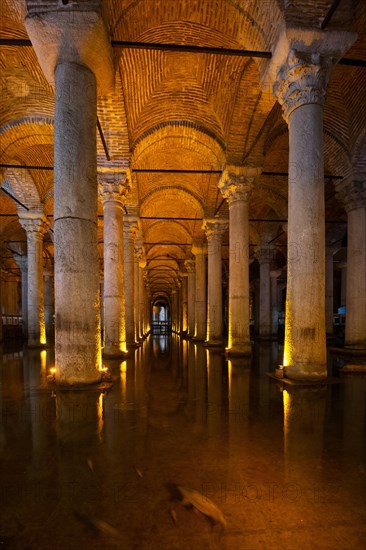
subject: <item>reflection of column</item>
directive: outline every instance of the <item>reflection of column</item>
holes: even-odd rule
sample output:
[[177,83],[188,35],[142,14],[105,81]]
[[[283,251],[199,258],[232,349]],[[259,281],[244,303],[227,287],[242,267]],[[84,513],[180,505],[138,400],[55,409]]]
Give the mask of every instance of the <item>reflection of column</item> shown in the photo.
[[54,290],[53,277],[53,271],[45,271],[44,276],[44,303],[45,321],[46,333],[47,339],[52,339],[54,335],[53,327],[54,315],[54,295],[53,288]]
[[354,460],[356,464],[361,464],[365,455],[366,440],[365,436],[366,430],[366,402],[365,398],[366,392],[366,376],[362,374],[347,374],[342,376],[342,386],[344,389],[343,403],[345,404],[343,408],[343,419],[344,425],[343,434],[343,442],[348,459]]
[[283,391],[284,417],[284,436],[285,454],[286,462],[291,469],[295,470],[298,465],[301,468],[303,464],[311,469],[315,471],[322,458],[325,414],[326,400],[326,386],[321,386],[310,388],[291,386],[286,385]]
[[126,330],[127,346],[132,347],[137,346],[136,337],[135,308],[134,275],[134,242],[135,236],[138,230],[138,220],[137,216],[127,215],[124,218],[124,266],[125,288],[125,304],[126,326]]
[[224,197],[229,201],[229,240],[230,244],[229,259],[229,316],[228,339],[228,355],[251,355],[249,324],[249,237],[248,204],[249,195],[255,179],[261,171],[256,168],[233,166],[227,166],[223,174],[219,187]]
[[103,357],[122,357],[126,352],[125,300],[124,289],[124,266],[123,233],[123,210],[130,187],[125,173],[117,173],[111,172],[101,172],[99,176],[100,183],[99,192],[103,203],[104,273],[103,290],[104,340]]
[[366,343],[366,229],[366,185],[365,181],[352,181],[346,180],[337,185],[338,197],[343,200],[347,213],[348,219],[347,238],[347,279],[346,302],[346,319],[345,342],[345,346],[360,349],[366,349]]
[[211,351],[207,351],[207,416],[207,428],[209,436],[218,436],[222,433],[223,423],[226,419],[226,415],[224,414],[223,393],[223,386],[222,382],[223,378],[222,371],[222,364],[224,359],[221,354],[216,353],[210,350]]
[[208,243],[208,287],[207,336],[207,345],[212,346],[221,345],[223,341],[222,318],[223,318],[222,303],[222,258],[221,239],[228,226],[227,221],[216,218],[204,220],[203,225],[206,235]]
[[206,262],[207,246],[197,244],[192,246],[192,252],[196,258],[196,268],[195,291],[195,333],[194,338],[197,340],[205,340],[206,336],[207,311],[206,284]]
[[246,445],[248,435],[249,417],[249,395],[250,367],[251,365],[250,358],[233,358],[228,361],[228,414],[230,438],[230,447],[232,450],[232,457],[237,460],[238,452],[236,445]]
[[[342,53],[341,43],[345,51],[353,42],[356,36],[346,33],[319,33],[308,31],[304,38],[305,44],[288,34],[283,37],[274,55],[273,66],[277,72],[274,92],[283,108],[289,131],[289,179],[288,202],[288,244],[285,346],[284,353],[285,374],[288,378],[315,380],[323,379],[327,377],[326,358],[325,308],[325,241],[324,196],[323,131],[323,109],[326,93],[326,88],[332,65]],[[287,41],[285,48],[283,40]]]
[[28,278],[28,345],[35,347],[46,343],[46,335],[44,313],[44,297],[43,274],[43,237],[48,229],[48,224],[47,220],[43,214],[26,212],[20,215],[20,223],[26,231],[27,237]]
[[14,257],[17,264],[20,269],[21,273],[21,299],[22,321],[22,331],[23,337],[27,337],[28,329],[28,261],[26,256],[15,255]]
[[195,259],[187,259],[184,264],[187,270],[188,274],[188,336],[193,338],[195,329]]
[[278,332],[278,324],[279,306],[277,278],[281,275],[281,270],[273,270],[270,272],[271,284],[271,319],[272,327],[271,331],[273,335],[277,336]]

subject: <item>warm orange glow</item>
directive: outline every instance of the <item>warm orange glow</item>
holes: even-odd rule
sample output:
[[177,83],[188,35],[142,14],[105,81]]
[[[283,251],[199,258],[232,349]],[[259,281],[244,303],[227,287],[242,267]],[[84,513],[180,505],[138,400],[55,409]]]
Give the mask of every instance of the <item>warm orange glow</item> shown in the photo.
[[106,372],[108,371],[108,368],[106,367],[101,366],[100,368],[99,366],[99,371]]
[[56,367],[53,367],[49,369],[50,373],[55,374],[56,372]]
[[120,369],[121,373],[126,373],[127,367],[127,361],[123,361],[120,366]]
[[232,398],[232,363],[229,359],[228,362],[228,395],[229,403],[231,402]]
[[98,399],[97,410],[98,418],[98,422],[97,431],[99,439],[100,441],[102,438],[102,434],[104,423],[104,395],[105,394],[101,393]]
[[287,439],[288,432],[289,418],[291,405],[290,398],[289,394],[285,388],[283,391],[283,396],[284,418],[284,441],[285,451],[286,453]]

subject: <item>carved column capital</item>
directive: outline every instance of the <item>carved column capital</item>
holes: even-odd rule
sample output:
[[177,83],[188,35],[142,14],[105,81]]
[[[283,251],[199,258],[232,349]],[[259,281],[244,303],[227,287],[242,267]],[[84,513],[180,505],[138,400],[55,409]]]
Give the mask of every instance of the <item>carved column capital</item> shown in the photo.
[[127,197],[130,191],[131,187],[129,180],[126,173],[116,173],[112,172],[106,172],[98,173],[98,190],[104,206],[108,202],[116,202],[124,206],[126,203]]
[[191,251],[194,256],[201,255],[206,255],[208,250],[207,249],[207,245],[203,243],[199,242],[195,243],[193,243],[192,246]]
[[19,221],[21,225],[25,230],[27,234],[27,238],[31,238],[38,239],[42,240],[44,236],[49,230],[49,223],[47,219],[43,213],[35,212],[26,212],[19,215]]
[[236,201],[246,201],[248,200],[255,181],[259,176],[261,172],[261,168],[255,167],[248,167],[233,165],[226,165],[219,184],[219,188],[224,198],[228,199],[229,205]]
[[366,208],[366,181],[356,181],[347,179],[349,180],[343,180],[336,184],[336,189],[337,197],[343,204],[347,213],[353,210],[360,208]]
[[136,239],[135,238],[139,230],[139,219],[137,216],[131,215],[125,215],[124,217],[123,224],[123,228],[124,236],[132,239]]
[[186,259],[184,263],[184,267],[185,266],[188,273],[194,273],[195,271],[195,259],[193,258],[191,259]]
[[229,225],[229,221],[227,220],[216,218],[212,218],[203,220],[202,229],[204,229],[206,236],[209,241],[212,240],[217,239],[221,240],[222,235],[224,234],[227,229]]

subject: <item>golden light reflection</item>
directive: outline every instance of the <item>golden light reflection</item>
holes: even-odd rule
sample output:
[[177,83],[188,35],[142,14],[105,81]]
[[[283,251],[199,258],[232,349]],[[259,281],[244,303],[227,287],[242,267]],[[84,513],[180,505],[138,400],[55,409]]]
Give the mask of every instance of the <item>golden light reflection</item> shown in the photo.
[[229,403],[231,402],[232,396],[232,361],[230,360],[228,360],[228,395]]
[[104,423],[104,395],[102,392],[99,396],[98,400],[97,409],[98,421],[97,430],[98,436],[100,440],[102,439],[102,435]]
[[56,372],[56,367],[51,367],[49,370],[51,374],[55,374]]
[[120,370],[121,374],[121,387],[122,399],[125,400],[126,398],[126,377],[127,365],[127,361],[123,361],[121,364]]
[[289,426],[290,408],[291,407],[290,398],[288,391],[285,388],[283,391],[283,397],[284,419],[284,441],[285,451],[286,453],[287,445],[287,439]]

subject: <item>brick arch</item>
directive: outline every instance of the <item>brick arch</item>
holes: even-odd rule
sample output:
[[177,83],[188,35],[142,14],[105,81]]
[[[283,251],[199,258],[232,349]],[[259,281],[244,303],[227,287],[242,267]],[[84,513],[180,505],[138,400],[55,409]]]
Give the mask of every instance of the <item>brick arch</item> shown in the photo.
[[37,188],[31,175],[28,170],[10,168],[6,170],[4,179],[7,181],[15,197],[26,206],[30,210],[42,209],[41,203]]
[[167,204],[168,198],[174,202],[179,200],[182,208],[182,203],[186,206],[187,212],[194,215],[198,213],[198,217],[202,217],[204,210],[204,204],[202,200],[198,195],[187,189],[177,186],[162,186],[151,190],[151,191],[142,198],[140,205],[140,215],[146,215],[153,211],[156,216],[155,211]]

